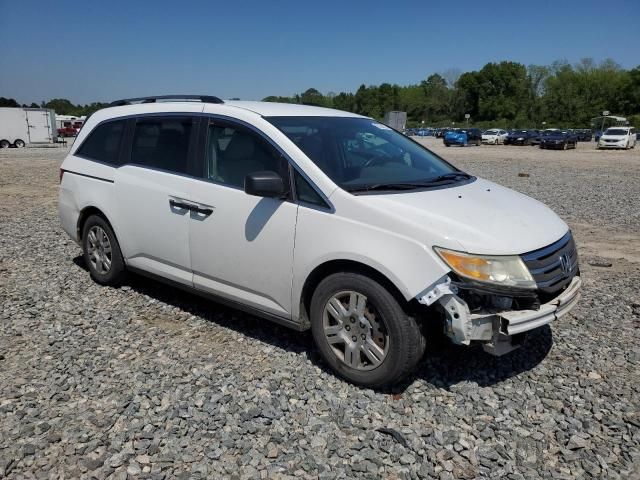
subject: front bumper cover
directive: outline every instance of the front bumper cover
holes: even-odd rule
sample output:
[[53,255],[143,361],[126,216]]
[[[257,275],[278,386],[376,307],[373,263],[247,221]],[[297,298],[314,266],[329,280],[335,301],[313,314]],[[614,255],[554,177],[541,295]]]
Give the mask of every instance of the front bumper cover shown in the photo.
[[442,281],[426,291],[418,299],[420,304],[431,305],[437,302],[443,311],[446,322],[445,332],[454,343],[468,345],[473,341],[480,341],[488,352],[498,355],[506,353],[518,347],[511,341],[513,337],[550,323],[568,313],[576,304],[579,298],[582,282],[579,276],[575,276],[566,288],[556,297],[548,302],[543,304],[536,310],[512,310],[471,313],[467,304],[462,298],[457,295],[457,290],[448,277],[443,277]]

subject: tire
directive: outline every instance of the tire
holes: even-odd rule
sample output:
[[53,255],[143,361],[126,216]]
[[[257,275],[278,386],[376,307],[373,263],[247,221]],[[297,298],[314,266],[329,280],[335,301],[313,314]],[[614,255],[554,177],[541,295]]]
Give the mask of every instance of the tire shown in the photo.
[[[312,334],[316,345],[325,362],[340,376],[355,384],[373,388],[378,388],[394,384],[411,372],[424,353],[426,342],[416,321],[407,314],[392,294],[376,281],[362,274],[347,272],[341,272],[326,277],[317,287],[312,298],[310,312]],[[368,325],[357,319],[364,319]]]
[[4,149],[5,148],[9,148],[11,144],[10,143],[8,140],[0,140],[0,148]]
[[14,146],[17,148],[21,148],[25,147],[25,142],[23,140],[19,139],[17,139],[16,141],[15,139]]
[[[124,280],[126,272],[124,261],[120,248],[114,233],[111,227],[103,217],[96,215],[91,215],[85,222],[83,227],[82,234],[83,257],[88,268],[92,279],[102,285],[117,286]],[[108,266],[105,259],[109,261]]]
[[562,149],[565,150],[569,149],[568,148],[568,144],[566,141],[563,145]]
[[443,144],[447,147],[450,147],[450,144],[449,143],[445,143]]

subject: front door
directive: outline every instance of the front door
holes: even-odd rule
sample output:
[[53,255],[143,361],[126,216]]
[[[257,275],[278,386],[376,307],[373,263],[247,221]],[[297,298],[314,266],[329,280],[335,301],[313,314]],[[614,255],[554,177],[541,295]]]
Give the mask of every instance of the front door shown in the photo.
[[277,171],[288,181],[288,164],[278,151],[258,134],[240,125],[211,120],[206,128],[206,152],[203,159],[202,180],[194,182],[189,199],[199,207],[191,212],[190,233],[190,248],[194,284],[196,288],[281,316],[290,317],[291,306],[292,269],[297,211],[297,205],[285,199],[262,198],[246,194],[243,189],[245,175],[258,171]]

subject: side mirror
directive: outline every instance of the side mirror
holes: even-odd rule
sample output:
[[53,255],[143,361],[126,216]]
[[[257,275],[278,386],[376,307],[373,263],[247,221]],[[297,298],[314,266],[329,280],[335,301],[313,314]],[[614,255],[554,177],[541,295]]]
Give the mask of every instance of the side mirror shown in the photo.
[[245,177],[244,186],[244,190],[247,194],[261,197],[280,198],[284,196],[285,192],[284,182],[281,176],[275,172],[271,171],[262,171],[258,172],[253,172]]

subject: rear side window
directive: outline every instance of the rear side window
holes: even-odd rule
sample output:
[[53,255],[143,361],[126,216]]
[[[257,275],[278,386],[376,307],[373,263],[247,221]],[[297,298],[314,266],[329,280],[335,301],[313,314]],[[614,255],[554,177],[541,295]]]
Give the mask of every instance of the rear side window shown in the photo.
[[171,171],[178,173],[187,173],[188,169],[189,148],[193,123],[191,118],[141,118],[136,123],[132,144],[130,162],[134,164]]
[[90,159],[114,165],[119,165],[119,157],[120,147],[125,125],[125,120],[107,122],[99,125],[92,131],[79,149],[77,155]]

